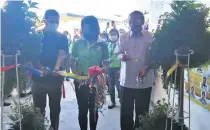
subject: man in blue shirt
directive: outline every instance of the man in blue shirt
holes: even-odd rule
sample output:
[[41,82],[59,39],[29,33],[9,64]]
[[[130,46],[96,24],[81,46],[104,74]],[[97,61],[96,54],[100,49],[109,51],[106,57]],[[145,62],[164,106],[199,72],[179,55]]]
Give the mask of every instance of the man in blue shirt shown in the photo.
[[[42,41],[42,52],[40,58],[34,67],[38,69],[43,71],[43,76],[41,77],[34,75],[32,75],[33,84],[32,87],[32,91],[33,99],[35,107],[39,108],[43,114],[45,113],[46,101],[46,95],[50,96],[49,97],[49,99],[50,115],[51,125],[54,130],[58,130],[59,126],[60,105],[61,97],[61,88],[64,78],[56,73],[58,71],[63,70],[62,63],[68,53],[68,41],[67,37],[63,34],[59,33],[57,30],[59,23],[59,18],[60,18],[58,13],[56,10],[50,9],[45,12],[44,21],[45,19],[44,37]],[[50,68],[49,72],[46,68]]]

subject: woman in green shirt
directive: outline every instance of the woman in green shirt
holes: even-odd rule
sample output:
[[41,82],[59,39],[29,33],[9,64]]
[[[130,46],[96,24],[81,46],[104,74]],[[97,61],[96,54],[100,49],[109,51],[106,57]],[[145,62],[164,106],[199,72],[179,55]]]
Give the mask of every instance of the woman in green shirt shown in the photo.
[[110,109],[114,108],[116,104],[115,99],[115,86],[116,86],[118,93],[118,97],[120,97],[120,93],[119,91],[120,87],[119,80],[119,73],[121,64],[119,59],[118,61],[117,55],[114,52],[114,50],[116,46],[116,42],[117,42],[119,37],[119,33],[117,29],[111,29],[108,35],[110,43],[109,41],[108,45],[109,53],[109,58],[112,62],[113,61],[110,65],[108,70],[109,82],[109,92],[112,104],[107,107]]
[[[95,66],[99,66],[102,67],[102,65],[103,61],[107,60],[109,56],[108,55],[108,48],[106,43],[104,42],[98,42],[98,38],[100,30],[98,21],[96,17],[92,16],[87,16],[82,19],[81,26],[82,38],[78,40],[73,44],[72,53],[71,60],[72,58],[71,64],[72,72],[79,75],[84,76],[88,76],[88,71],[89,67]],[[76,95],[79,111],[79,121],[80,129],[83,130],[88,130],[87,126],[88,120],[87,115],[89,110],[89,116],[90,130],[96,130],[97,123],[98,119],[98,112],[97,108],[95,111],[96,100],[95,98],[96,94],[96,90],[93,86],[90,90],[89,84],[90,85],[88,82],[83,82],[76,80],[74,80],[75,89]]]

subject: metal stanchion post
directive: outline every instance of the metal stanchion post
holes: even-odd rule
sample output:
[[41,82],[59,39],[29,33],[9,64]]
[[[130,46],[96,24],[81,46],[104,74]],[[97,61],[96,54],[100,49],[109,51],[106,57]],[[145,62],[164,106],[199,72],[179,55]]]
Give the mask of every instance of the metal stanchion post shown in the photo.
[[[1,72],[1,89],[0,87],[1,91],[0,93],[1,103],[1,114],[0,121],[1,119],[0,124],[1,122],[0,126],[1,125],[0,129],[1,127],[1,130],[3,130],[3,121],[4,107],[4,92],[5,78],[5,72]],[[3,67],[5,64],[5,57],[3,52],[1,52],[2,64]]]
[[[188,54],[188,64],[187,68],[188,76],[188,82],[190,85],[190,65],[189,67],[190,63],[190,56],[194,54],[194,51],[192,50],[190,50]],[[190,110],[191,106],[190,103],[191,95],[190,97],[190,92],[188,93],[189,95],[188,94],[189,98],[188,96],[189,101],[189,105],[188,108],[189,106],[188,110],[189,112],[188,114],[189,118],[188,116],[189,119],[189,123],[188,121],[189,125],[189,130],[191,129],[191,108]]]
[[[16,74],[17,86],[18,96],[17,94],[18,98],[18,106],[19,112],[18,115],[19,113],[19,118],[21,118],[21,106],[20,97],[20,93],[19,80],[18,66],[17,66],[16,67]],[[18,58],[20,54],[20,50],[19,52],[18,50],[15,56],[15,61],[16,65],[19,65],[18,64]],[[22,130],[22,126],[21,121],[20,119],[19,122],[20,130]]]
[[[22,121],[23,115],[22,117],[21,112],[20,93],[19,84],[18,69],[18,56],[20,55],[20,51],[16,51],[18,52],[14,55],[4,55],[3,51],[2,53],[1,51],[2,62],[2,66],[5,66],[5,58],[9,58],[13,57],[14,58],[15,56],[16,70],[17,82],[18,98],[18,106],[17,106],[19,111],[17,112],[19,113],[12,113],[4,115],[4,92],[5,78],[5,74],[4,70],[3,73],[1,70],[1,87],[0,89],[1,93],[0,91],[1,104],[0,123],[1,127],[0,125],[1,130],[3,130],[3,124],[10,124],[14,123],[19,122],[20,130],[22,130],[21,119]],[[4,122],[3,120],[5,116],[9,116],[10,115],[18,115],[19,117],[16,121],[8,122]]]
[[[177,69],[176,67],[175,74],[175,78],[174,82],[175,84],[173,86],[173,95],[172,108],[173,108],[172,113],[171,126],[171,130],[173,130],[173,126],[174,116],[174,108],[175,104],[174,106],[175,100],[175,90],[176,86],[177,74]],[[178,52],[176,49],[175,52],[176,59],[175,64],[178,60]]]
[[[189,130],[190,130],[191,121],[190,120],[191,116],[190,105],[190,92],[189,95],[189,113],[188,117],[185,117],[184,114],[184,90],[183,86],[184,82],[183,78],[184,78],[183,72],[180,73],[182,73],[181,76],[182,78],[180,82],[181,83],[179,87],[178,104],[178,118],[179,122],[181,125],[182,130],[183,130],[184,123],[184,119],[189,119]],[[176,62],[179,60],[179,56],[182,57],[187,57],[187,65],[184,67],[187,67],[188,75],[188,83],[190,83],[190,77],[189,73],[190,69],[190,56],[194,54],[194,51],[192,50],[188,50],[190,51],[186,54],[179,54],[178,50],[175,50]],[[170,130],[173,130],[174,111],[175,94],[175,88],[177,77],[176,79],[177,73],[177,68],[175,71],[175,78],[174,76],[175,80],[174,81],[175,83],[173,87],[173,90],[174,92],[173,91],[172,110],[173,108],[172,113],[171,126]],[[166,125],[165,130],[167,130],[168,125],[167,124],[168,119],[166,119]],[[168,115],[170,113],[167,113],[167,117]],[[170,90],[169,93],[167,94],[170,94]]]

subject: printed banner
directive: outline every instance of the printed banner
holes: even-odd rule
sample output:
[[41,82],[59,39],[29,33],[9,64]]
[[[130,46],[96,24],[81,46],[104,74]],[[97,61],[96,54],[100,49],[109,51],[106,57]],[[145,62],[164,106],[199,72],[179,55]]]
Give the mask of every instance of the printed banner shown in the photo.
[[210,87],[209,89],[210,81],[210,64],[208,67],[206,66],[199,68],[191,69],[190,73],[189,71],[190,83],[188,83],[188,74],[186,70],[185,71],[185,93],[188,97],[190,92],[191,100],[192,101],[204,108],[210,111]]

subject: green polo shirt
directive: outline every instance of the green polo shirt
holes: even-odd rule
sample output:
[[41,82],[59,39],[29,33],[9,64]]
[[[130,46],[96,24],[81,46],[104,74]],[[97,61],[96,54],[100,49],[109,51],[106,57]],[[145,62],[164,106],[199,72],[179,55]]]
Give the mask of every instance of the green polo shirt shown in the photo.
[[116,44],[114,43],[110,43],[112,42],[108,43],[109,55],[109,59],[110,59],[114,61],[110,64],[110,68],[119,68],[121,65],[121,63],[117,56],[114,52],[114,50],[116,46]]
[[73,57],[76,61],[76,72],[81,74],[84,75],[88,75],[88,71],[89,67],[94,66],[98,66],[102,67],[102,61],[108,59],[109,57],[107,44],[103,42],[98,42],[94,43],[88,47],[88,42],[83,39],[79,39],[81,40],[77,40],[73,45],[72,52],[72,59]]

